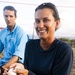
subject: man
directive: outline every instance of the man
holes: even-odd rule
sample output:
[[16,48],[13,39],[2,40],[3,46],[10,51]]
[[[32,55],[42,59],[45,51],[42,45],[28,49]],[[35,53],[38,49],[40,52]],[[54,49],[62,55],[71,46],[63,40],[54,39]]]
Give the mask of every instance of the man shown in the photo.
[[9,68],[10,65],[16,62],[18,62],[18,61],[23,63],[24,57],[25,45],[28,40],[28,36],[27,35],[23,30],[24,29],[22,29],[18,26],[17,26],[15,22],[17,15],[16,14],[17,12],[15,8],[11,6],[5,6],[3,10],[3,13],[5,21],[7,25],[7,27],[3,29],[0,33],[0,54],[3,50],[4,51],[4,55],[2,59],[0,59],[0,75],[2,74],[5,68]]

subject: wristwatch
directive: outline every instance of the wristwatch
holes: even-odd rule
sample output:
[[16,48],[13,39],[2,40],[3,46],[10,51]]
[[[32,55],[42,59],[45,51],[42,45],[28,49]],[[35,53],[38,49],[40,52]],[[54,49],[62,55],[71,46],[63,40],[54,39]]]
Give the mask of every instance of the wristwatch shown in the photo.
[[0,65],[1,74],[4,73],[4,68],[1,66]]

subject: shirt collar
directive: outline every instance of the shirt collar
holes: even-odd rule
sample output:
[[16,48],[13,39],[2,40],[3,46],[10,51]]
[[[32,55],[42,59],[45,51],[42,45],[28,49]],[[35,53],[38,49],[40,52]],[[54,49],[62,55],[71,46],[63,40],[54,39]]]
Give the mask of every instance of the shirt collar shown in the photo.
[[[15,26],[13,30],[11,30],[13,31],[9,33],[13,33],[15,30],[17,26],[15,23]],[[8,28],[7,26],[7,31],[10,31]]]

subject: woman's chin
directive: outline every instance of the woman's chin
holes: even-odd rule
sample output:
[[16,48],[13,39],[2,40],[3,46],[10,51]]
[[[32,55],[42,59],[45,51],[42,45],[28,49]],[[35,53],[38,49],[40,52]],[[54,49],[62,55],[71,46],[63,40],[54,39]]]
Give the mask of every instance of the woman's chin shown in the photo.
[[46,39],[46,36],[39,36],[40,39]]

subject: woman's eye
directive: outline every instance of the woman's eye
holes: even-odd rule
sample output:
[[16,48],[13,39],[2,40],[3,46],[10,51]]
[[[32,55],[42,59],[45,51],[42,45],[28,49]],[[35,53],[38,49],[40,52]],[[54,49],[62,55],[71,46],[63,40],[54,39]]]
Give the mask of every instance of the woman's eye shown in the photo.
[[35,21],[37,24],[41,22],[38,20]]
[[46,22],[50,21],[47,19],[42,20],[45,22]]
[[6,14],[5,17],[8,17]]

